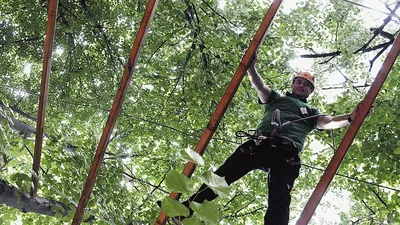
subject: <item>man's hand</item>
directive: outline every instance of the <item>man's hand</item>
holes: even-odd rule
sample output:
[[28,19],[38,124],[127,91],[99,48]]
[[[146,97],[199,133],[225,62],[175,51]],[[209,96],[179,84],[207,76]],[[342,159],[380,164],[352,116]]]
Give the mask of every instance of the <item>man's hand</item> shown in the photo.
[[249,68],[253,68],[251,69],[255,68],[255,65],[257,61],[257,53],[256,51],[252,57],[250,62],[251,62],[249,66]]
[[358,103],[357,104],[354,108],[353,110],[349,115],[351,121],[354,120],[355,117],[357,112],[363,101],[361,101]]
[[[360,101],[355,107],[349,116],[351,121],[354,120],[355,117],[359,108],[360,108],[363,102],[364,101]],[[374,106],[372,104],[372,106],[369,110],[366,116],[366,117],[370,115],[372,113],[373,109]]]
[[[346,114],[337,116],[330,116],[328,115],[322,116],[318,118],[317,127],[319,129],[334,129],[343,127],[349,124],[355,117],[359,108],[360,108],[363,102],[364,101],[362,101],[358,103],[350,114]],[[372,106],[367,115],[368,117],[372,111],[373,106]]]
[[[255,65],[257,61],[257,51],[256,51],[253,56],[252,56],[250,60],[249,69],[255,69]],[[244,49],[242,53],[243,53],[242,59],[243,57],[248,50],[247,48],[245,49]]]

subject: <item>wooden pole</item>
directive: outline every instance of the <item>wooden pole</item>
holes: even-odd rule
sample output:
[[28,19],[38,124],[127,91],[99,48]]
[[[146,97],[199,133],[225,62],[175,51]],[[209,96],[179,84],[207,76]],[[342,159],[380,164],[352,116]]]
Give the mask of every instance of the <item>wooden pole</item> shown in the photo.
[[121,81],[119,90],[117,92],[106,124],[104,128],[103,133],[99,142],[94,159],[91,166],[86,182],[81,195],[80,199],[72,224],[77,225],[81,223],[84,214],[84,210],[87,204],[99,171],[99,169],[103,160],[105,152],[109,142],[111,134],[116,122],[118,116],[122,107],[122,104],[126,94],[135,67],[143,44],[146,37],[151,22],[158,4],[159,0],[149,0],[135,40]]
[[[240,84],[251,62],[252,57],[260,46],[264,39],[266,35],[268,30],[272,23],[283,0],[274,0],[264,18],[249,47],[242,59],[234,75],[225,92],[212,116],[209,121],[209,122],[196,146],[194,151],[202,155],[203,155],[208,144],[215,132],[220,122],[230,103]],[[183,174],[188,177],[191,177],[195,169],[195,164],[192,162],[188,162],[185,167],[182,173]],[[155,223],[157,225],[164,225],[168,218],[165,212],[161,212]],[[173,192],[170,194],[170,198],[175,199],[179,199],[181,193]]]
[[392,67],[400,51],[400,34],[396,39],[390,51],[377,75],[368,92],[361,106],[357,112],[356,116],[349,127],[340,144],[335,154],[328,165],[324,173],[306,205],[296,225],[307,225],[316,209],[330,183],[337,172],[340,165],[350,146],[363,122],[373,104],[373,103]]
[[[42,69],[42,75],[40,92],[39,103],[39,107],[37,121],[35,143],[33,161],[32,169],[38,176],[39,173],[41,158],[42,145],[44,133],[44,128],[46,112],[46,108],[48,97],[48,93],[49,79],[51,70],[51,66],[53,47],[55,33],[57,12],[58,8],[58,0],[50,0],[48,8],[48,21],[46,31],[46,35],[44,49],[44,57]],[[30,195],[32,198],[36,197],[38,188],[38,179],[34,176],[32,176],[32,184],[30,191]]]

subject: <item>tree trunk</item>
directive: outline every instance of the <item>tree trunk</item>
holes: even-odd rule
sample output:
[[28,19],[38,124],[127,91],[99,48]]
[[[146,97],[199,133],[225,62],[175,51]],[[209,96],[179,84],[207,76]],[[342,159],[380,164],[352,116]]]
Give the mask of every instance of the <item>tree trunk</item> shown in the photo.
[[32,198],[21,190],[16,188],[13,186],[0,179],[0,204],[9,206],[20,210],[25,213],[27,212],[31,212],[49,216],[55,216],[57,212],[63,214],[63,217],[67,215],[70,209],[67,204],[53,200],[44,198],[38,196],[34,198]]

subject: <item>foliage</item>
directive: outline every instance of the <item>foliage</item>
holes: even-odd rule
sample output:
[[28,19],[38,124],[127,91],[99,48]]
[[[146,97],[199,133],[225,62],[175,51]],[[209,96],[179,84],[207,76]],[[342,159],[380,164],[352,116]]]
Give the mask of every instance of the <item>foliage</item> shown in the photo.
[[200,218],[207,223],[212,224],[217,224],[219,219],[219,212],[218,207],[217,205],[206,200],[204,203],[200,204],[199,204],[195,202],[191,202],[191,207],[196,215]]
[[171,170],[166,176],[165,185],[170,189],[173,191],[178,192],[186,193],[190,193],[194,191],[192,187],[190,186],[189,182],[189,178],[187,177],[175,170]]
[[189,209],[183,205],[178,201],[173,199],[168,198],[170,197],[165,197],[162,202],[162,209],[167,215],[171,217],[182,216],[188,216],[189,214]]
[[[164,198],[173,190],[183,192],[182,199],[187,199],[191,194],[191,186],[197,187],[211,176],[210,170],[215,170],[237,146],[240,141],[234,138],[235,131],[254,128],[262,112],[248,79],[244,79],[209,145],[203,158],[192,152],[197,142],[240,61],[242,53],[249,44],[269,5],[269,1],[237,0],[233,1],[195,0],[185,1],[160,1],[143,48],[103,163],[89,202],[85,223],[102,224],[153,224],[160,210],[155,201],[162,199],[170,204],[164,209],[174,214],[175,202]],[[146,6],[145,1],[86,0],[76,1],[60,0],[59,4],[51,71],[40,174],[39,196],[66,203],[72,209],[78,201],[111,105],[116,92],[131,48]],[[361,17],[365,11],[344,1],[300,0],[296,8],[279,13],[259,51],[257,68],[269,86],[283,93],[290,85],[290,79],[296,68],[291,68],[289,62],[297,57],[299,48],[309,54],[341,51],[341,55],[331,58],[316,58],[312,69],[317,75],[320,86],[309,103],[329,114],[344,114],[350,112],[356,103],[364,97],[368,87],[354,88],[357,83],[371,84],[374,74],[368,72],[371,60],[379,50],[356,53],[373,35]],[[0,0],[0,120],[0,145],[2,157],[0,161],[0,178],[27,193],[29,191],[35,134],[18,131],[13,121],[18,120],[31,128],[35,128],[41,76],[48,1]],[[375,110],[362,126],[339,171],[343,176],[336,176],[329,190],[337,193],[350,192],[352,200],[349,212],[340,213],[342,224],[362,224],[399,223],[400,155],[398,138],[400,134],[398,89],[399,65],[395,64],[375,104]],[[267,185],[267,173],[255,171],[232,185],[231,191],[225,191],[219,180],[214,190],[230,195],[230,199],[219,198],[202,206],[194,206],[196,218],[187,218],[183,224],[199,224],[199,219],[213,223],[217,220],[213,213],[221,212],[217,219],[226,224],[261,224],[266,207]],[[318,170],[303,166],[294,188],[291,210],[291,221],[295,221],[322,173]],[[5,224],[18,220],[24,224],[69,224],[73,215],[53,217],[21,212],[8,206],[0,206],[0,223]],[[313,149],[312,139],[330,145],[331,133],[315,132],[301,156],[304,164],[324,169],[332,156],[332,150]],[[344,91],[333,101],[327,101],[324,82],[337,71],[346,74],[346,80],[341,86]],[[179,175],[188,160],[201,165],[189,181]],[[384,30],[393,35],[398,29],[392,21]],[[335,131],[335,144],[339,143],[346,129]],[[379,36],[370,43],[372,47],[384,42],[386,38]],[[316,217],[310,224],[322,224]],[[393,9],[395,1],[388,1],[388,5]],[[382,56],[375,63],[379,65]],[[205,178],[200,175],[209,172]]]
[[210,188],[217,194],[222,197],[229,197],[230,188],[224,178],[219,176],[215,174],[210,171],[208,171],[199,177],[200,181],[207,185]]

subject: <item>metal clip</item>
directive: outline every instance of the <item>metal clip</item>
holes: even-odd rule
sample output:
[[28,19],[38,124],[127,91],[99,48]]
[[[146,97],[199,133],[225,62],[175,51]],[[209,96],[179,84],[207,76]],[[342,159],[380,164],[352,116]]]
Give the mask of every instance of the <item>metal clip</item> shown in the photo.
[[294,158],[292,157],[290,158],[286,158],[286,162],[293,166],[293,165],[297,165],[301,163],[300,162],[296,162]]
[[253,147],[249,147],[251,148],[246,149],[248,148],[240,148],[241,152],[244,154],[250,155],[254,155],[255,153],[255,151]]

